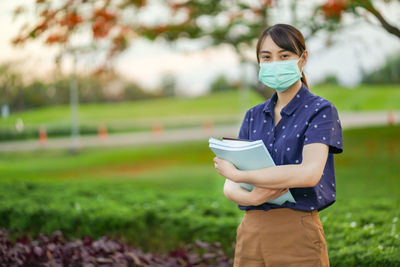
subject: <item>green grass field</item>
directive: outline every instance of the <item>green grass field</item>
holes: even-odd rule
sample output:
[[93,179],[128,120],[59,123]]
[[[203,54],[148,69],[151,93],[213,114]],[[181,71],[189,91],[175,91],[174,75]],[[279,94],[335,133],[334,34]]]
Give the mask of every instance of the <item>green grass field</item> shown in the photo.
[[[242,95],[237,91],[230,91],[194,98],[169,98],[145,101],[117,103],[91,104],[79,105],[80,123],[84,126],[96,126],[102,123],[109,124],[116,128],[122,124],[131,124],[131,128],[138,127],[144,123],[143,121],[154,120],[168,123],[168,118],[173,120],[172,124],[187,123],[191,121],[201,122],[205,118],[217,118],[216,114],[228,116],[228,120],[232,120],[232,116],[236,120],[241,116],[245,108],[255,105],[264,101],[259,95],[252,91],[250,92],[248,103],[240,104]],[[337,86],[326,85],[311,88],[311,91],[332,101],[340,111],[353,110],[385,110],[389,109],[400,110],[400,86],[389,86],[385,85],[375,86],[362,85],[353,89],[347,89]],[[22,118],[27,128],[43,125],[51,127],[68,127],[70,122],[70,110],[68,105],[42,108],[24,112],[14,113],[7,119],[0,120],[0,128],[14,127],[17,118]]]
[[324,85],[326,86],[311,88],[314,93],[330,100],[337,107],[339,111],[356,111],[379,110],[400,110],[400,85],[392,86],[394,85],[360,85],[352,89],[347,89],[332,85]]
[[[224,198],[222,192],[223,179],[214,172],[212,161],[213,155],[208,148],[207,140],[200,142],[131,148],[99,149],[84,149],[77,156],[64,151],[47,151],[0,154],[0,226],[34,236],[41,232],[49,233],[60,228],[68,237],[87,235],[98,236],[106,234],[115,235],[128,242],[148,250],[166,250],[199,239],[210,242],[217,241],[222,243],[227,251],[231,253],[236,229],[242,214],[235,206]],[[400,266],[400,221],[400,176],[398,170],[400,159],[400,126],[348,130],[344,132],[344,153],[336,156],[337,203],[320,213],[324,226],[332,266]]]
[[[80,122],[84,125],[115,122],[124,123],[128,122],[141,124],[143,120],[149,120],[162,121],[171,118],[175,121],[184,120],[185,118],[194,119],[198,117],[202,118],[217,117],[216,115],[236,115],[240,114],[240,105],[238,92],[231,92],[221,93],[194,98],[167,98],[132,102],[93,104],[85,104],[79,106]],[[70,123],[70,111],[69,106],[54,106],[12,114],[8,119],[4,119],[0,121],[0,126],[13,126],[17,118],[21,118],[27,126],[33,126],[41,124],[48,125],[61,125]],[[260,99],[258,95],[250,93],[250,104],[257,103]]]

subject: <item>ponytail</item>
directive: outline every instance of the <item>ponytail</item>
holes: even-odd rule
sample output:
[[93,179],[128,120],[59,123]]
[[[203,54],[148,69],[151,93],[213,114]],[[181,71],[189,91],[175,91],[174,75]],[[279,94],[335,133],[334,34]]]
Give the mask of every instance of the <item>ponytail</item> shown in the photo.
[[306,78],[304,72],[302,72],[302,75],[301,80],[306,86],[309,91],[309,86]]

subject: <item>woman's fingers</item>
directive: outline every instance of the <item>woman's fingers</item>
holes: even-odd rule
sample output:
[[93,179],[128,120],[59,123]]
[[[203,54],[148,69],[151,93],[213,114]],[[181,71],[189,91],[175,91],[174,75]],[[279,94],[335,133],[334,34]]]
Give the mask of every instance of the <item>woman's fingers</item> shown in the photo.
[[259,187],[255,186],[254,188],[262,190],[266,190],[270,192],[271,194],[275,193],[286,192],[288,191],[288,188],[275,189],[269,188]]
[[214,164],[214,167],[217,168],[218,166],[218,160],[220,160],[216,157],[215,156],[213,160]]
[[273,195],[276,197],[278,197],[286,193],[288,190],[286,187],[285,189],[281,189],[277,190],[277,192]]
[[264,188],[255,186],[253,191],[251,192],[253,200],[254,200],[256,206],[257,205],[267,202],[276,198],[284,194],[288,191],[288,188],[273,189],[271,188]]

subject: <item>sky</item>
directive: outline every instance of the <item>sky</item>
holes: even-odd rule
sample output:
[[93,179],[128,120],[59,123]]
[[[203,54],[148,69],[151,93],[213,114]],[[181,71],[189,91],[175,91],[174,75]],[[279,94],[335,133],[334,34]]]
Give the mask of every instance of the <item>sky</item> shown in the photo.
[[[208,85],[219,75],[226,75],[230,80],[247,79],[257,79],[256,69],[249,68],[244,71],[239,67],[239,61],[232,48],[227,45],[222,45],[216,48],[198,49],[202,45],[192,42],[179,44],[187,51],[182,52],[165,43],[156,43],[145,40],[138,40],[128,49],[116,59],[116,69],[126,79],[134,81],[147,88],[156,88],[164,75],[170,74],[175,76],[179,93],[189,95],[197,95],[205,93],[208,89]],[[310,86],[322,80],[328,75],[336,75],[342,85],[351,88],[361,81],[361,69],[368,72],[382,66],[388,57],[400,53],[400,39],[387,33],[373,17],[369,17],[369,21],[355,21],[351,15],[346,15],[342,18],[346,24],[354,24],[354,27],[348,27],[333,36],[335,43],[331,48],[326,46],[327,33],[322,32],[306,42],[309,53],[309,59],[304,70]],[[44,46],[38,42],[29,43],[22,48],[13,47],[9,41],[17,34],[21,22],[12,20],[12,10],[21,3],[32,6],[33,0],[21,0],[17,1],[0,1],[0,64],[12,61],[17,63],[27,75],[33,75],[46,79],[54,66],[54,59],[57,49]],[[280,0],[279,9],[272,9],[270,23],[293,23],[292,17],[288,7],[291,0]],[[376,5],[392,25],[400,26],[400,3],[388,5]],[[310,6],[319,1],[299,0],[298,17],[307,16],[311,10]],[[154,17],[162,18],[163,13],[153,9]]]

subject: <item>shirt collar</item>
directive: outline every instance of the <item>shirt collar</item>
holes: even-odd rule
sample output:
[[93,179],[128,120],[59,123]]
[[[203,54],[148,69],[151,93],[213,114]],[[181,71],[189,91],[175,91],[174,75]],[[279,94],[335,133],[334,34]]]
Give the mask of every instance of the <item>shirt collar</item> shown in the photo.
[[[301,87],[297,93],[285,107],[284,108],[283,107],[281,112],[287,115],[291,115],[302,102],[304,97],[308,91],[308,90],[306,86],[302,81],[302,85]],[[276,103],[277,99],[277,92],[275,92],[271,98],[265,102],[264,108],[263,111],[270,114],[271,116],[273,113],[274,107]]]

